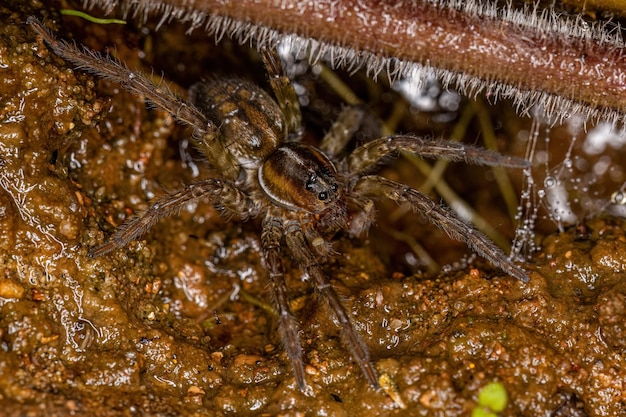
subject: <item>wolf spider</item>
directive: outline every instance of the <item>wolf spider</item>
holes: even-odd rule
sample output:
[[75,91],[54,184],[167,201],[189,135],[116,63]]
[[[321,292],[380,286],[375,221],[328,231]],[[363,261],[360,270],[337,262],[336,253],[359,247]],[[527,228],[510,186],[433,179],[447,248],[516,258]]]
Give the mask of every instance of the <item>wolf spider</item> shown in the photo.
[[357,332],[324,271],[325,261],[333,255],[331,238],[340,230],[353,237],[367,231],[375,218],[373,199],[386,198],[399,202],[405,202],[455,239],[465,242],[470,248],[510,275],[524,282],[528,280],[526,273],[484,235],[420,192],[403,184],[369,173],[383,157],[403,151],[426,157],[439,157],[479,164],[522,168],[528,166],[527,160],[505,156],[480,148],[443,140],[433,140],[411,135],[392,135],[373,140],[342,156],[359,119],[357,110],[347,107],[317,148],[300,142],[302,128],[300,107],[292,85],[275,50],[265,49],[260,51],[275,99],[255,84],[239,79],[228,79],[192,85],[188,102],[178,97],[167,88],[153,83],[140,73],[129,71],[122,63],[57,39],[34,17],[28,22],[57,55],[96,75],[118,83],[131,92],[144,96],[156,106],[170,113],[180,122],[193,128],[193,142],[221,176],[195,182],[182,189],[157,198],[146,211],[119,227],[107,242],[89,251],[91,257],[102,256],[142,236],[160,219],[175,214],[191,202],[204,199],[213,204],[224,217],[247,221],[259,218],[261,223],[262,256],[270,283],[271,294],[279,315],[278,327],[298,385],[302,391],[307,389],[302,352],[296,320],[289,310],[288,291],[283,272],[283,259],[289,256],[304,274],[310,277],[316,289],[329,306],[341,326],[343,341],[373,387],[378,387],[378,379],[368,349]]

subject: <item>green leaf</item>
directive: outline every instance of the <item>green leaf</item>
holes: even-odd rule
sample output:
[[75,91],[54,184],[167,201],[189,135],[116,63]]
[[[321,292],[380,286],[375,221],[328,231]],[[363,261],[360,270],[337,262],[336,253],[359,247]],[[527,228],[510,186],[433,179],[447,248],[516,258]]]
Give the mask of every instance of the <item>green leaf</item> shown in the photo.
[[63,15],[67,15],[80,17],[94,23],[101,24],[113,24],[111,23],[120,24],[126,24],[126,21],[117,19],[109,19],[97,18],[90,15],[81,11],[69,9],[61,9],[60,12]]
[[477,407],[473,409],[471,417],[497,417],[497,415],[490,410],[485,408],[479,407]]
[[478,395],[478,402],[479,406],[488,408],[495,412],[500,412],[506,407],[508,400],[508,396],[505,388],[503,384],[499,382],[491,382],[481,389]]

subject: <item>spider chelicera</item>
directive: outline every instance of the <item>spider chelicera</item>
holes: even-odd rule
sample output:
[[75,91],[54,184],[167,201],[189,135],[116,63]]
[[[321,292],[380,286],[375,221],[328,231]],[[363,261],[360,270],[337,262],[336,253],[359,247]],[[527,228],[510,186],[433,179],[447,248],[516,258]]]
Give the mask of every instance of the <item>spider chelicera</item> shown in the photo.
[[140,73],[131,71],[113,59],[56,39],[37,19],[31,17],[28,22],[57,55],[96,75],[118,83],[131,92],[142,95],[158,107],[170,113],[180,122],[193,128],[193,142],[221,176],[195,182],[182,189],[157,198],[146,211],[119,227],[109,240],[89,252],[90,257],[97,257],[124,246],[145,233],[160,219],[177,213],[191,202],[203,199],[214,205],[224,216],[242,221],[260,220],[262,253],[273,299],[279,314],[279,329],[299,388],[306,391],[304,364],[297,323],[289,308],[288,292],[283,273],[283,259],[290,258],[311,280],[322,298],[326,300],[340,325],[344,342],[372,386],[378,387],[378,378],[367,347],[357,332],[324,270],[324,264],[332,253],[332,238],[340,230],[354,237],[366,232],[375,218],[373,199],[385,198],[406,203],[454,238],[464,242],[472,249],[508,274],[524,282],[528,281],[528,275],[483,234],[420,192],[405,185],[370,173],[383,157],[403,151],[426,157],[439,157],[479,164],[521,168],[529,166],[527,160],[505,156],[480,148],[443,140],[433,140],[411,135],[391,135],[365,143],[344,156],[351,135],[360,121],[359,110],[347,107],[317,148],[299,142],[302,130],[300,106],[292,86],[274,49],[260,50],[275,98],[254,84],[240,79],[227,79],[192,85],[187,102],[172,93],[168,88],[156,85]]

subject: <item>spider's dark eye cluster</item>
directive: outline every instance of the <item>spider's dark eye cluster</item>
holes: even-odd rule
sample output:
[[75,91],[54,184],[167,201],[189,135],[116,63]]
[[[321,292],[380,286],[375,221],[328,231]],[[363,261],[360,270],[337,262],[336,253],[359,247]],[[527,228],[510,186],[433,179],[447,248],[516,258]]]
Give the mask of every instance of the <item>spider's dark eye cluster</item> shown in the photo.
[[[334,177],[330,171],[325,167],[319,171],[322,175],[312,174],[306,182],[305,187],[306,190],[315,193],[316,189],[320,188],[320,183],[319,178],[332,178]],[[320,201],[324,201],[328,199],[331,194],[335,194],[338,190],[338,186],[335,182],[331,182],[328,186],[328,190],[322,191],[317,192],[317,197]]]
[[302,210],[318,214],[340,198],[337,172],[331,161],[320,151],[313,147],[299,143],[288,143],[279,147],[265,162],[259,170],[259,182],[266,195],[277,205],[293,210]]

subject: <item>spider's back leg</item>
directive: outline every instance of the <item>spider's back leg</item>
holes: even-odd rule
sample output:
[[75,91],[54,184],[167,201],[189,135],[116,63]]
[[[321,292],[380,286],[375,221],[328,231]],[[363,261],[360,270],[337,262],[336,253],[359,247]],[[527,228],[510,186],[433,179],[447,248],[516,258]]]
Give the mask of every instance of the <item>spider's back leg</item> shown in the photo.
[[343,108],[340,114],[324,137],[319,147],[325,153],[332,158],[337,157],[346,147],[348,143],[360,126],[365,114],[364,109],[356,106],[348,106]]
[[215,130],[215,126],[195,107],[187,103],[171,91],[168,86],[163,84],[157,85],[140,72],[130,70],[122,64],[109,56],[104,56],[87,48],[79,49],[76,45],[56,39],[49,30],[37,18],[30,16],[27,21],[57,55],[85,70],[101,78],[107,79],[118,83],[131,93],[142,96],[159,108],[173,115],[178,121],[192,127],[200,134],[207,134]]
[[207,199],[227,215],[237,214],[244,219],[252,215],[256,215],[257,208],[244,193],[240,191],[227,182],[220,179],[209,179],[191,184],[180,190],[165,195],[155,200],[148,209],[136,217],[130,219],[117,229],[107,242],[90,250],[89,257],[99,257],[124,246],[143,235],[159,221],[181,211],[185,206],[198,200]]
[[287,122],[288,134],[293,135],[296,139],[300,138],[303,132],[302,119],[301,111],[297,95],[294,88],[285,72],[280,58],[275,48],[263,48],[260,52],[262,58],[269,77],[270,84],[277,100],[277,102],[283,113]]

